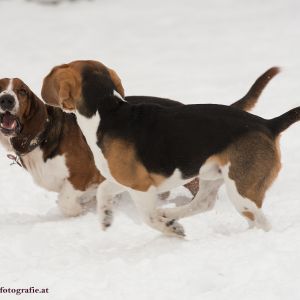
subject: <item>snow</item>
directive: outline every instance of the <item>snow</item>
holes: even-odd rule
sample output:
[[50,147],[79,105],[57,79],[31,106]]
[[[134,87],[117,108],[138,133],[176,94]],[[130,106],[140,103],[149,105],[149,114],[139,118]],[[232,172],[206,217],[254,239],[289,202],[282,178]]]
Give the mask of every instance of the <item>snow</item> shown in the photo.
[[[4,150],[0,149],[0,286],[7,288],[49,288],[49,294],[40,295],[26,294],[19,296],[11,294],[0,294],[0,299],[77,300],[90,299],[200,299],[205,300],[300,299],[300,206],[299,191],[300,143],[299,139],[300,127],[298,123],[283,133],[281,141],[283,167],[279,177],[267,194],[264,210],[274,229],[267,233],[256,229],[248,231],[246,221],[231,207],[223,188],[214,211],[182,220],[188,236],[183,240],[165,237],[138,221],[134,208],[127,197],[122,198],[112,229],[102,232],[93,211],[81,217],[66,219],[59,212],[55,203],[57,195],[37,187],[27,173],[18,166],[11,166]],[[1,49],[0,77],[21,77],[39,96],[42,79],[52,66],[77,59],[96,59],[117,70],[122,79],[127,95],[140,94],[168,97],[188,103],[200,103],[211,102],[228,104],[242,96],[260,74],[273,65],[283,66],[283,72],[270,83],[253,112],[267,118],[274,117],[300,104],[300,79],[299,1],[285,0],[171,1],[112,0],[68,2],[53,6],[18,0],[0,1]],[[173,195],[179,195],[182,190],[176,190]]]

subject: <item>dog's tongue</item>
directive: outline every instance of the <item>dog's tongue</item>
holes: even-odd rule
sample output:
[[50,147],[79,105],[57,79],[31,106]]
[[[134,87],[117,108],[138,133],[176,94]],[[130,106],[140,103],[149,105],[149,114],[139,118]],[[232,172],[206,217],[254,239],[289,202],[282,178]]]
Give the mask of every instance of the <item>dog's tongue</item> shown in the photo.
[[3,116],[1,126],[2,127],[9,130],[12,130],[16,128],[17,124],[15,117],[9,113],[5,113]]

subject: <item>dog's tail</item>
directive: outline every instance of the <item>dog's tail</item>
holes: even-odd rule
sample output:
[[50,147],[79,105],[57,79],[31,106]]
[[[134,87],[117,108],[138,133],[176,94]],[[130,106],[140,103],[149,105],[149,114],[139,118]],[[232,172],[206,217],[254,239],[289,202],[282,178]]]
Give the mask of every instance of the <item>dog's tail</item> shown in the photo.
[[258,78],[251,87],[245,96],[239,100],[230,105],[241,110],[248,111],[252,109],[256,104],[260,96],[264,89],[272,78],[277,75],[280,71],[280,68],[276,67],[273,67],[269,69]]
[[274,135],[275,136],[279,135],[281,132],[285,130],[294,123],[298,121],[300,121],[300,106],[299,106],[275,118],[268,120],[268,126]]

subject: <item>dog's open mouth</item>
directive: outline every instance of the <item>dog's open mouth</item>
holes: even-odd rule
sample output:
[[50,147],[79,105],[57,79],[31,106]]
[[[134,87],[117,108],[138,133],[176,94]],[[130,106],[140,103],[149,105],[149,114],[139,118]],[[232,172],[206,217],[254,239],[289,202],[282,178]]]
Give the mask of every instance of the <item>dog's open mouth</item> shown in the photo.
[[3,113],[5,114],[0,114],[0,128],[1,132],[5,135],[14,135],[20,132],[20,123],[17,117],[8,112]]

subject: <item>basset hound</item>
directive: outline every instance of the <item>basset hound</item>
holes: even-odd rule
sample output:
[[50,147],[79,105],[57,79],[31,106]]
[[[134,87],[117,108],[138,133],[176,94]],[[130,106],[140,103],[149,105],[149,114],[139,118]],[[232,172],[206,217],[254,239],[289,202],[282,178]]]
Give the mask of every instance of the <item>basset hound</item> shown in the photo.
[[[214,205],[219,186],[225,183],[230,199],[238,211],[248,220],[249,224],[267,230],[270,226],[261,209],[265,193],[280,171],[279,134],[293,123],[300,119],[300,108],[296,108],[274,119],[267,120],[230,106],[211,104],[179,105],[168,107],[151,103],[152,97],[137,97],[138,103],[132,103],[123,97],[108,69],[103,65],[93,61],[78,61],[62,66],[55,67],[43,81],[42,96],[48,104],[62,107],[64,110],[75,113],[80,127],[94,155],[96,165],[106,179],[98,188],[97,193],[98,210],[104,229],[111,224],[111,204],[112,196],[124,191],[128,191],[142,214],[146,223],[155,229],[169,235],[184,236],[184,229],[176,220],[182,217],[206,211]],[[175,208],[157,209],[156,203],[157,195],[184,184],[196,178],[200,178],[200,188],[194,199],[187,205]],[[271,68],[267,74],[278,74],[279,68]]]
[[74,114],[67,114],[60,109],[44,104],[30,89],[23,81],[17,78],[4,78],[0,80],[0,141],[5,148],[20,158],[20,163],[32,176],[36,184],[48,190],[59,193],[57,203],[63,214],[67,216],[76,216],[82,213],[96,194],[96,190],[98,186],[104,179],[96,168],[93,156],[78,125]]

